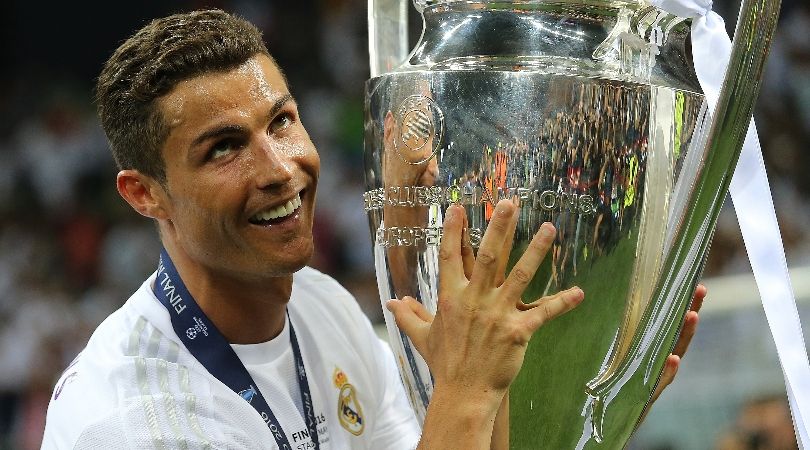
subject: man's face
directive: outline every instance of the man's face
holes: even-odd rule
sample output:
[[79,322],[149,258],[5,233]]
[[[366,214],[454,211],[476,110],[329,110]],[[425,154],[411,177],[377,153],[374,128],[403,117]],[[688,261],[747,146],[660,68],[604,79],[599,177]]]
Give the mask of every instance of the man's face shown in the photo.
[[247,279],[260,279],[291,274],[306,264],[313,251],[312,229],[314,200],[319,169],[319,157],[300,120],[297,107],[279,70],[267,56],[257,55],[230,72],[206,74],[180,83],[160,101],[165,123],[170,130],[162,150],[166,168],[166,203],[168,232],[183,252],[198,265],[212,273]]

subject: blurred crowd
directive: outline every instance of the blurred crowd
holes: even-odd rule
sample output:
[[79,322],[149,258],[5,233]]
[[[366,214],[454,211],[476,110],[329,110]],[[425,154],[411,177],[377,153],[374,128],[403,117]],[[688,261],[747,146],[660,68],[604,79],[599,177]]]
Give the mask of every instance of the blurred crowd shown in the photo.
[[[189,9],[214,6],[238,13],[263,28],[270,49],[286,72],[306,126],[323,159],[315,229],[317,253],[312,265],[340,280],[356,296],[372,320],[381,318],[367,223],[362,204],[363,84],[367,77],[366,4],[365,0],[298,0],[294,2],[237,0],[157,2],[153,5],[116,6],[116,14],[100,23],[90,17],[105,17],[106,4],[65,5],[15,0],[6,5],[0,23],[4,70],[0,71],[0,382],[0,448],[39,449],[45,411],[56,377],[78,352],[97,324],[124,302],[156,266],[159,244],[152,222],[135,214],[119,197],[114,188],[115,167],[94,112],[91,95],[93,79],[106,58],[120,42],[151,17]],[[810,231],[804,224],[810,222],[810,178],[802,172],[810,168],[810,53],[810,6],[805,2],[786,2],[756,117],[790,264],[810,265]],[[733,211],[728,207],[719,222],[707,275],[749,271]]]

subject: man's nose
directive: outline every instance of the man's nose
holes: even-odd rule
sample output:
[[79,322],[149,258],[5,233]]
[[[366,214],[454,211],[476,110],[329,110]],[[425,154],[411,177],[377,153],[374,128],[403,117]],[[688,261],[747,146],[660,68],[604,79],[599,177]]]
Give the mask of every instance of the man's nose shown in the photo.
[[295,163],[287,151],[276,142],[271,142],[268,138],[260,142],[255,153],[257,187],[261,189],[270,188],[281,186],[291,181],[293,177]]

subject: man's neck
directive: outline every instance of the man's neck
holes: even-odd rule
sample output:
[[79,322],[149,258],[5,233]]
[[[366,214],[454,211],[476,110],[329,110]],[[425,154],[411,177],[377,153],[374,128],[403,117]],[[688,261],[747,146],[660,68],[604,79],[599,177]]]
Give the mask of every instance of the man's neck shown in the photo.
[[286,307],[291,295],[292,285],[292,276],[280,277],[259,281],[253,281],[238,279],[228,274],[218,273],[193,261],[180,247],[166,241],[165,247],[186,287],[199,306],[229,343],[236,344],[251,344],[269,341],[282,332],[286,317]]

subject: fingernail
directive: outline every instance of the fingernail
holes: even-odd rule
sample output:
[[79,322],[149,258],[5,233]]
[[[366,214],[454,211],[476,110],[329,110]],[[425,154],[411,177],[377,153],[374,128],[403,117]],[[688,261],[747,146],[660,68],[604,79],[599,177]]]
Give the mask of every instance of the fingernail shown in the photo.
[[449,214],[454,211],[458,211],[453,213],[454,214],[463,214],[464,207],[461,204],[457,203],[452,203],[447,209],[447,213]]
[[546,238],[551,237],[554,235],[553,227],[549,222],[545,222],[541,225],[540,230],[540,232],[541,236],[546,237]]
[[508,216],[512,215],[514,210],[510,208],[515,205],[509,200],[507,199],[501,199],[496,205],[496,213],[501,215]]
[[386,307],[389,311],[393,312],[393,306],[394,302],[399,301],[394,299],[393,299],[386,301]]
[[580,288],[577,286],[575,286],[571,288],[570,287],[569,291],[572,295],[573,294],[577,302],[583,301],[584,297],[584,291]]

